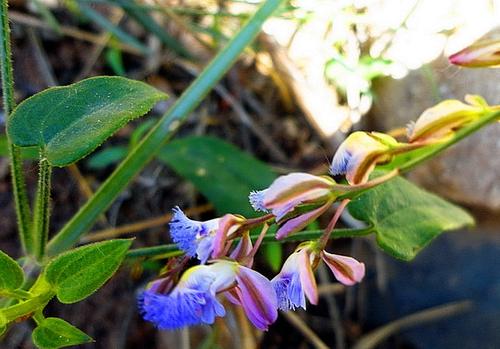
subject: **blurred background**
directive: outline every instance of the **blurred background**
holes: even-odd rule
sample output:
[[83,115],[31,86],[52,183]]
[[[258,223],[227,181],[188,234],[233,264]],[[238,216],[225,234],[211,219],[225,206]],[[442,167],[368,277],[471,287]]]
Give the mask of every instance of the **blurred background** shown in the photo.
[[[427,108],[446,98],[462,99],[468,93],[481,95],[491,104],[500,104],[500,70],[458,68],[449,64],[446,57],[483,37],[500,37],[500,0],[291,0],[266,24],[260,36],[181,128],[175,140],[160,150],[159,155],[120,197],[81,243],[119,236],[136,236],[135,247],[170,243],[167,224],[172,206],[179,205],[197,220],[228,212],[252,215],[246,196],[250,190],[265,188],[279,174],[301,171],[324,174],[337,146],[352,130],[378,130],[402,137],[405,125]],[[367,264],[367,278],[359,285],[348,289],[336,283],[323,269],[317,272],[321,296],[319,305],[281,317],[266,333],[256,332],[237,308],[230,308],[228,316],[211,327],[197,327],[175,332],[161,332],[142,320],[136,309],[136,293],[164,266],[164,260],[130,260],[110,282],[91,298],[71,306],[49,305],[50,315],[64,318],[97,340],[84,348],[356,348],[500,348],[500,123],[480,132],[413,171],[408,177],[423,187],[470,210],[478,222],[473,229],[441,235],[411,263],[399,262],[379,251],[372,238],[336,240],[330,250],[355,256]],[[18,102],[50,86],[65,85],[96,75],[120,75],[145,81],[170,95],[169,101],[159,103],[149,115],[129,124],[87,158],[68,168],[54,170],[51,232],[56,232],[75,212],[192,81],[257,8],[259,0],[9,0],[16,95]],[[0,248],[16,258],[20,253],[16,232],[4,132],[0,139]],[[294,245],[270,245],[260,255],[256,265],[267,277],[275,274]],[[11,328],[1,344],[1,348],[32,348],[28,321]],[[37,171],[35,162],[26,161],[30,193],[34,193]],[[352,226],[357,223],[345,216],[342,224]]]

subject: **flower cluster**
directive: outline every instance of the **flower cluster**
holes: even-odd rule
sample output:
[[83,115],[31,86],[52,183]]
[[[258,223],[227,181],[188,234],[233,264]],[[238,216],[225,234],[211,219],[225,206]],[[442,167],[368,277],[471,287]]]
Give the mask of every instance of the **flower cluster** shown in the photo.
[[[370,176],[377,165],[389,163],[399,154],[444,141],[461,128],[497,107],[490,107],[480,96],[466,96],[467,104],[454,100],[445,101],[427,110],[408,129],[408,143],[401,142],[386,134],[375,132],[354,132],[341,144],[333,158],[329,172],[333,176],[344,175],[346,183],[339,183],[331,176],[318,176],[306,173],[293,173],[278,177],[268,188],[250,193],[249,200],[254,209],[263,213],[261,217],[251,218],[230,214],[203,222],[190,219],[177,207],[173,209],[173,217],[170,223],[170,233],[173,240],[187,257],[197,258],[201,263],[182,272],[174,268],[160,279],[153,282],[139,297],[139,306],[145,319],[154,323],[161,329],[173,329],[199,324],[213,324],[216,318],[226,315],[223,299],[242,307],[250,321],[259,329],[266,330],[277,318],[278,310],[287,311],[306,307],[306,300],[313,304],[318,303],[318,293],[314,272],[320,263],[325,263],[339,282],[349,286],[360,282],[365,274],[365,265],[352,257],[328,253],[326,249],[332,231],[350,199],[360,191],[379,184],[395,175],[397,170],[371,180]],[[277,224],[276,240],[283,239],[301,230],[329,210],[336,201],[340,202],[328,225],[319,239],[302,242],[286,260],[278,274],[270,279],[252,269],[253,259],[261,244],[270,224]],[[250,230],[259,226],[263,229],[254,244],[250,237]]]

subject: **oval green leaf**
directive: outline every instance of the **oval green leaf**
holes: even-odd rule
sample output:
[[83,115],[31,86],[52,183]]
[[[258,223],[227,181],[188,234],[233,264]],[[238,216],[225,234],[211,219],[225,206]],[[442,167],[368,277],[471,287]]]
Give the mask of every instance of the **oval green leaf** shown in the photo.
[[365,221],[373,227],[377,238],[378,245],[385,251],[394,257],[407,261],[411,260],[428,244],[436,237],[445,231],[458,229],[465,226],[471,226],[474,222],[473,218],[464,210],[438,197],[419,188],[401,177],[397,177],[364,193],[350,203],[348,207],[350,212],[355,218]]
[[89,154],[115,132],[128,122],[146,113],[160,100],[167,98],[166,94],[144,83],[120,77],[97,77],[84,80],[70,86],[49,88],[23,101],[13,112],[7,123],[7,131],[13,143],[19,147],[37,146],[43,149],[50,164],[54,166],[66,166],[79,160]]
[[46,318],[35,328],[32,334],[33,343],[40,349],[54,349],[77,345],[91,342],[94,340],[83,332],[62,319],[58,318]]
[[22,268],[18,265],[16,261],[2,251],[0,249],[0,291],[5,290],[13,290],[19,288],[22,284],[24,280],[24,274]]
[[56,295],[60,302],[68,304],[77,302],[89,296],[102,286],[117,270],[125,256],[131,244],[131,240],[119,239],[121,240],[112,240],[88,245],[69,251],[58,256],[47,265],[45,272],[46,279],[54,288]]

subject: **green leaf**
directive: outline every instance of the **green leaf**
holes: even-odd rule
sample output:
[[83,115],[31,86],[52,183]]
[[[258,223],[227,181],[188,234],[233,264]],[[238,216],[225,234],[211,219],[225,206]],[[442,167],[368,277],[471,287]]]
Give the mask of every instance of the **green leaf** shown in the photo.
[[5,290],[13,290],[19,288],[22,284],[24,280],[24,274],[22,268],[18,265],[16,261],[2,251],[0,249],[0,291]]
[[47,265],[45,273],[47,281],[55,288],[56,295],[60,302],[68,304],[77,302],[89,296],[102,286],[117,270],[125,256],[131,244],[131,240],[120,239],[118,240],[113,240],[87,245],[70,251],[60,255],[53,260]]
[[115,47],[111,47],[106,50],[106,52],[105,57],[108,64],[116,75],[125,76],[126,72],[124,66],[122,57],[122,53],[120,49]]
[[89,168],[94,169],[102,169],[108,166],[116,164],[124,158],[125,158],[129,151],[128,147],[122,146],[113,146],[102,149],[96,152],[90,157],[86,163]]
[[[39,151],[37,147],[26,147],[21,149],[21,157],[24,159],[39,159]],[[0,137],[0,156],[4,157],[8,157],[9,155],[9,150],[7,137],[5,134],[1,134]]]
[[474,221],[472,217],[462,209],[438,197],[419,188],[400,176],[364,193],[350,203],[348,207],[351,215],[372,225],[376,235],[378,244],[384,251],[397,258],[408,261],[413,259],[430,241],[445,231],[457,229],[466,226],[473,225]]
[[40,349],[54,349],[71,346],[92,342],[94,340],[83,332],[62,319],[58,318],[46,318],[35,328],[32,334],[33,343]]
[[192,57],[188,50],[175,38],[168,33],[163,26],[159,25],[153,17],[145,10],[141,8],[132,0],[112,0],[121,6],[125,12],[147,31],[155,35],[163,44],[171,49],[178,54],[186,58],[192,58]]
[[281,243],[277,242],[273,242],[267,244],[263,246],[264,254],[266,260],[271,268],[273,272],[278,272],[280,269],[282,262],[283,253],[282,252],[282,247]]
[[256,214],[249,204],[248,196],[251,191],[263,189],[270,185],[276,176],[267,165],[248,154],[243,152],[234,146],[219,139],[211,137],[188,137],[168,143],[160,152],[159,159],[171,167],[180,175],[192,182],[196,187],[215,207],[219,214],[232,213],[237,213],[247,216],[255,216]]
[[167,97],[165,94],[144,83],[120,77],[94,77],[68,86],[51,88],[37,94],[23,101],[14,111],[7,123],[7,131],[13,143],[17,146],[23,147],[34,146],[42,147],[50,164],[54,166],[65,166],[75,162],[89,154],[116,131],[130,121],[148,112],[156,102]]
[[151,49],[138,40],[133,35],[129,34],[113,23],[100,13],[87,4],[87,1],[77,1],[77,5],[84,16],[93,22],[93,23],[111,33],[122,42],[132,47],[140,52],[145,55],[153,53]]

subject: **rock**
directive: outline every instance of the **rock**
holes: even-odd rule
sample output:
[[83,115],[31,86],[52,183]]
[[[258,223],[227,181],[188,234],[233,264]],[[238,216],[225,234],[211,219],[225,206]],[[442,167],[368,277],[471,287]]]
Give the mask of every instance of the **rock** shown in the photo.
[[[388,130],[406,125],[410,121],[415,119],[427,108],[444,99],[463,99],[466,94],[480,94],[491,104],[500,104],[500,69],[467,69],[450,66],[444,57],[438,61],[411,73],[401,80],[385,79],[377,84],[376,89],[377,96],[371,115],[375,123],[374,128],[380,130]],[[412,171],[410,178],[433,192],[466,205],[500,212],[500,150],[500,123],[489,126],[446,151],[442,154]]]

